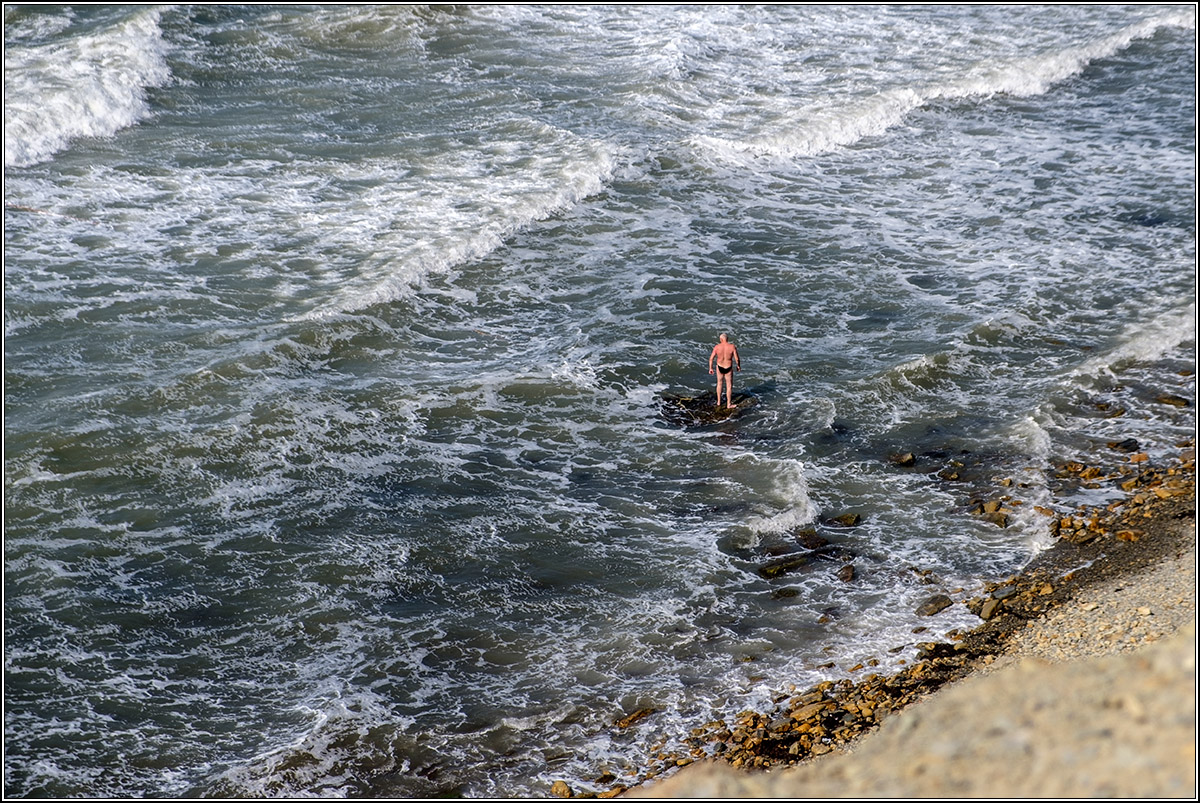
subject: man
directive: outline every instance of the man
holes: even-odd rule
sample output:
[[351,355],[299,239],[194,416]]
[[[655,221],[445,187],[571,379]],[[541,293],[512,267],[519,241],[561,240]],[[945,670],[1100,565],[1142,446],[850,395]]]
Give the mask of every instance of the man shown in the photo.
[[714,359],[716,363],[717,375],[717,407],[721,405],[721,389],[723,380],[726,388],[726,409],[733,409],[732,398],[732,374],[735,366],[740,373],[740,358],[736,346],[728,341],[728,335],[722,332],[719,337],[719,342],[713,348],[709,361],[709,372],[711,376],[714,372]]

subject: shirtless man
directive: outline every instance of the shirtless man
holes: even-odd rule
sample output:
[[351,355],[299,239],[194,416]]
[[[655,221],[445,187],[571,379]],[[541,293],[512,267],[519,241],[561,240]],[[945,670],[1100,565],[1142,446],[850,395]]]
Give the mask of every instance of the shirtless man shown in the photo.
[[709,371],[710,375],[714,373],[714,360],[716,361],[717,377],[717,406],[720,407],[722,381],[724,381],[726,390],[726,409],[733,409],[732,398],[732,374],[736,363],[736,369],[741,372],[740,359],[736,346],[728,341],[728,336],[723,332],[719,337],[719,342],[714,347],[709,360]]

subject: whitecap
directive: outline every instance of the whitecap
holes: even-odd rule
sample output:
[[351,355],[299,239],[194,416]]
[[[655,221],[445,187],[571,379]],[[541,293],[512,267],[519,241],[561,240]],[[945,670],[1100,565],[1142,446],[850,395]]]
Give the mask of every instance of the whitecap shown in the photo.
[[134,14],[126,20],[97,33],[41,45],[8,47],[5,54],[5,167],[26,166],[45,161],[81,137],[107,137],[142,120],[151,113],[145,89],[163,86],[172,78],[166,59],[167,49],[159,24],[161,11],[152,7]]
[[879,136],[901,124],[909,114],[935,100],[962,100],[1004,94],[1021,97],[1045,94],[1053,86],[1082,72],[1092,62],[1117,54],[1136,40],[1147,38],[1166,27],[1195,28],[1194,12],[1177,11],[1140,21],[1113,34],[1079,46],[1046,51],[1032,57],[977,64],[967,69],[963,78],[908,87],[887,88],[841,99],[832,104],[823,103],[780,113],[777,118],[764,123],[757,134],[738,139],[725,135],[701,135],[692,138],[689,144],[722,160],[749,166],[759,160],[782,161],[815,156],[856,144],[869,137]]

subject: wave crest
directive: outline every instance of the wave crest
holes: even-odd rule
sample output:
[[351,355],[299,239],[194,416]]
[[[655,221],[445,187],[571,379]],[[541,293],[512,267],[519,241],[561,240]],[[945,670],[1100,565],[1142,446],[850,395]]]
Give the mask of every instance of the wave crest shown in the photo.
[[166,61],[167,46],[159,26],[160,10],[148,8],[100,32],[48,44],[7,48],[5,55],[5,167],[26,166],[45,161],[80,137],[107,137],[144,119],[150,112],[146,97],[146,88],[166,85],[172,75]]
[[1178,11],[1147,19],[1090,43],[1003,63],[978,65],[959,80],[913,88],[892,88],[834,105],[793,110],[770,124],[768,132],[740,141],[718,136],[703,136],[692,139],[694,145],[724,160],[740,163],[761,158],[786,160],[814,156],[857,143],[868,137],[880,135],[902,122],[909,113],[933,101],[984,98],[999,94],[1025,97],[1043,94],[1056,84],[1082,72],[1093,61],[1109,57],[1127,48],[1135,40],[1147,38],[1166,27],[1195,28],[1195,14],[1189,11]]

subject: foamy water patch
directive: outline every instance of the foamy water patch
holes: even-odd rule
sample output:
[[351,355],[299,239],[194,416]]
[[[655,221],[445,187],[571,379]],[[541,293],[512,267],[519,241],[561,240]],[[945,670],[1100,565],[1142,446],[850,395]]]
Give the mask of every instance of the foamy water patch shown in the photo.
[[1195,29],[1194,11],[1175,11],[1135,23],[1114,34],[1081,45],[1046,51],[1032,57],[966,66],[963,79],[869,90],[864,94],[851,94],[832,106],[821,105],[792,109],[787,97],[776,98],[763,116],[740,136],[725,134],[704,134],[689,140],[694,147],[721,160],[748,165],[812,157],[853,145],[896,128],[913,111],[934,101],[985,98],[1000,94],[1021,97],[1041,95],[1063,81],[1080,74],[1089,64],[1121,52],[1135,41],[1153,36],[1159,29],[1171,27]]
[[1087,382],[1101,376],[1111,376],[1114,371],[1134,362],[1153,362],[1185,342],[1194,341],[1196,336],[1196,305],[1194,301],[1185,307],[1164,312],[1146,321],[1127,325],[1125,329],[1118,337],[1115,344],[1103,352],[1091,358],[1070,373],[1069,377],[1078,382]]
[[[497,249],[516,232],[567,209],[603,189],[614,169],[615,155],[604,146],[537,123],[519,123],[509,132],[523,138],[491,142],[486,150],[449,152],[420,167],[427,179],[411,185],[402,177],[373,191],[349,209],[331,205],[306,222],[337,240],[348,240],[367,257],[333,291],[332,297],[303,317],[319,320],[405,297],[427,274],[444,272],[464,262],[483,258]],[[369,233],[373,248],[363,249],[363,236]]]
[[6,46],[28,44],[34,44],[64,31],[71,26],[75,18],[75,11],[70,8],[55,9],[50,13],[37,13],[27,14],[23,13],[26,9],[14,4],[5,4],[3,9],[4,19],[4,33]]
[[150,112],[145,89],[163,86],[172,78],[166,59],[168,49],[159,26],[161,10],[150,7],[101,32],[49,44],[5,48],[5,167],[29,166],[46,160],[80,137],[107,137],[146,118]]
[[1082,45],[1046,52],[1037,56],[994,66],[978,65],[967,78],[941,87],[932,87],[922,93],[927,100],[984,97],[996,94],[1007,94],[1019,97],[1041,95],[1058,83],[1079,74],[1092,62],[1112,56],[1127,48],[1136,40],[1151,37],[1160,29],[1170,27],[1195,29],[1195,11],[1175,11],[1135,23],[1113,34]]
[[750,136],[743,140],[733,140],[723,136],[704,135],[695,138],[692,144],[724,160],[749,163],[761,159],[791,159],[815,156],[854,144],[867,137],[880,135],[898,124],[909,112],[926,102],[916,91],[909,89],[896,89],[858,100],[849,100],[835,108],[820,107],[804,109],[784,116],[767,124],[776,132]]
[[[750,518],[745,526],[752,532],[758,534],[782,534],[790,532],[814,521],[819,512],[809,495],[809,489],[804,464],[798,460],[765,460],[751,455],[735,460],[735,465],[742,469],[751,467],[751,472],[737,471],[738,477],[744,477],[750,486],[761,493],[763,502],[768,508],[768,512]],[[752,477],[760,469],[765,469],[766,488],[760,488]]]

